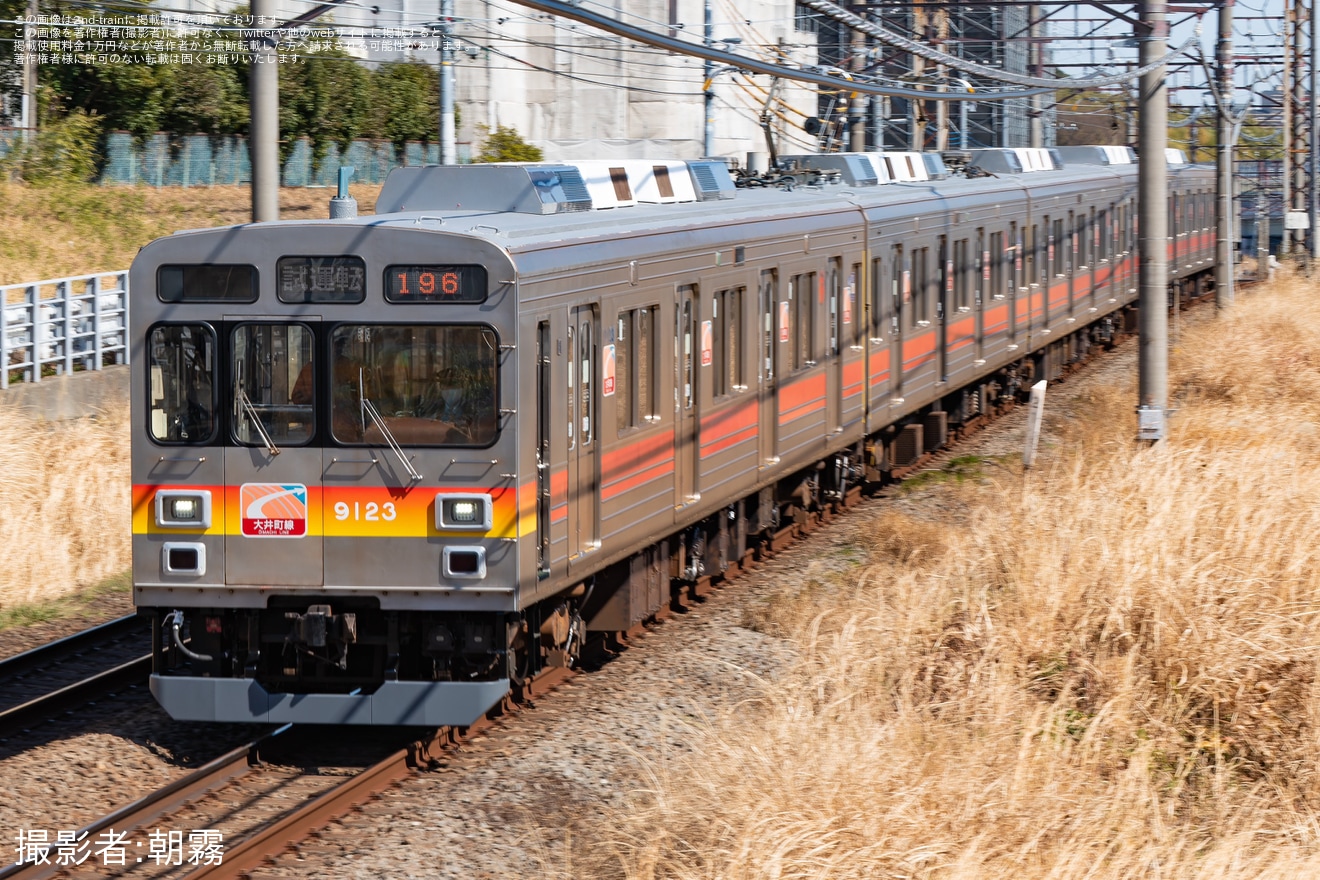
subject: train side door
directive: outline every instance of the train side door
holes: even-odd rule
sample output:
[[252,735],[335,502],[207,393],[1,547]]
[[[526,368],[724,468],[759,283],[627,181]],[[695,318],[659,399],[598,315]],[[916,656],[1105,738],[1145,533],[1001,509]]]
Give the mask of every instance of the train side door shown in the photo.
[[675,359],[676,425],[676,489],[675,508],[682,508],[700,499],[697,482],[699,449],[698,424],[699,420],[696,357],[698,306],[697,290],[695,286],[686,285],[679,287],[676,313],[676,355]]
[[568,355],[568,429],[569,557],[570,564],[599,548],[599,483],[597,453],[598,408],[595,381],[598,359],[598,319],[594,305],[571,308],[566,343]]
[[536,426],[536,487],[537,569],[538,577],[548,576],[551,571],[553,548],[552,521],[554,505],[553,482],[552,411],[558,411],[552,384],[553,366],[553,345],[550,321],[544,320],[537,323],[536,340],[536,403],[537,407]]
[[759,396],[759,419],[760,469],[770,467],[778,462],[777,451],[777,357],[778,347],[776,340],[778,315],[777,294],[777,270],[770,269],[761,271],[759,286],[761,321],[760,346],[758,362]]

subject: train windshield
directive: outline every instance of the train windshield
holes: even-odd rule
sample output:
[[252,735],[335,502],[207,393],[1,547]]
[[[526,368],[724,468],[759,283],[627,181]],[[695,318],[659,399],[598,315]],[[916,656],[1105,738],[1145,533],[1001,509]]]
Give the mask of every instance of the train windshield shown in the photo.
[[231,341],[233,368],[232,420],[236,441],[241,444],[276,448],[280,445],[299,445],[309,442],[315,426],[312,390],[314,386],[314,334],[310,327],[302,324],[262,324],[241,324],[233,330]]
[[487,446],[495,441],[498,429],[498,342],[493,328],[475,325],[340,325],[332,332],[331,373],[331,426],[335,439],[346,444],[384,445],[388,436],[404,446]]
[[215,430],[214,372],[216,339],[211,328],[203,324],[159,325],[151,330],[147,340],[149,395],[149,420],[151,437],[161,443],[204,444],[210,440]]

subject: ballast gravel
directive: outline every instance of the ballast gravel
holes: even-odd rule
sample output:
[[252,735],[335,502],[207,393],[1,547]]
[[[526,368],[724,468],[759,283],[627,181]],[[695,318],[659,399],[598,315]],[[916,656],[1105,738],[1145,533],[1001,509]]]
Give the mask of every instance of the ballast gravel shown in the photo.
[[[835,575],[865,562],[859,545],[876,517],[896,504],[928,517],[952,514],[938,489],[867,501],[696,606],[661,623],[601,669],[572,679],[529,710],[507,717],[455,751],[441,753],[438,769],[414,775],[252,877],[429,878],[487,878],[543,875],[567,814],[589,815],[646,783],[640,770],[649,758],[691,748],[687,728],[756,693],[757,679],[775,679],[793,659],[789,643],[744,627],[744,607],[757,597]],[[151,704],[123,709],[60,741],[28,748],[17,742],[0,743],[0,774],[8,795],[0,801],[0,835],[13,841],[21,828],[69,829],[125,803],[221,752],[238,738],[221,725],[177,725]],[[1041,454],[1046,456],[1080,391],[1129,381],[1136,368],[1137,342],[1129,339],[1114,355],[1049,389]],[[1027,409],[1020,407],[960,447],[957,453],[990,456],[1021,454]],[[0,657],[32,638],[0,631]],[[509,830],[514,822],[540,829],[532,840]]]

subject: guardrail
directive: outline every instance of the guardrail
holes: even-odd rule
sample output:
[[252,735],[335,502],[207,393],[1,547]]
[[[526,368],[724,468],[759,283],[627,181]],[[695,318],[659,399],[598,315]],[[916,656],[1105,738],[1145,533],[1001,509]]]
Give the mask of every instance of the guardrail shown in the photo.
[[8,388],[12,380],[34,383],[41,381],[43,375],[68,375],[77,369],[98,370],[105,365],[128,363],[126,336],[129,296],[128,271],[80,275],[16,285],[0,286],[0,379],[0,389]]

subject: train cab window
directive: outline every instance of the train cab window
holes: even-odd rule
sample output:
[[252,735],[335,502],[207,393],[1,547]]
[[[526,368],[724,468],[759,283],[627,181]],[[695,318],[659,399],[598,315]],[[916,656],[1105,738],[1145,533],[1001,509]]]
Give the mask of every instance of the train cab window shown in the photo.
[[258,299],[258,277],[256,266],[229,264],[206,264],[202,265],[161,265],[157,273],[157,296],[162,302],[251,303]]
[[331,356],[325,372],[331,382],[331,429],[336,440],[344,444],[387,445],[392,440],[402,446],[489,446],[498,435],[498,340],[493,329],[482,325],[338,325],[331,335]]
[[147,337],[149,433],[154,441],[170,444],[205,444],[213,439],[216,425],[215,376],[216,340],[213,330],[205,324],[170,324],[153,327]]
[[233,330],[230,341],[232,357],[232,404],[234,441],[246,446],[297,445],[308,443],[315,431],[314,392],[316,385],[313,330],[305,324],[250,323],[237,325]]

